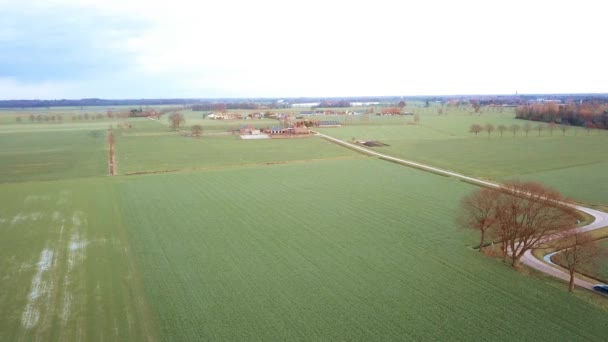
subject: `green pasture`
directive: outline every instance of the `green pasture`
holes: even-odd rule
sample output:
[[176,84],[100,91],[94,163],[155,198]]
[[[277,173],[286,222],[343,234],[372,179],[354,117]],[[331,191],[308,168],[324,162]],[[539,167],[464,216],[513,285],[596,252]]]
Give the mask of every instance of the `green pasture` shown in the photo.
[[133,262],[131,242],[124,228],[115,190],[109,178],[87,178],[89,179],[0,184],[0,307],[0,341],[151,341],[157,339],[156,317],[147,305],[143,290],[139,266]]
[[94,125],[85,130],[69,131],[58,131],[0,134],[0,183],[20,181],[59,179],[106,175],[108,171],[107,142],[107,131],[98,129]]
[[497,261],[480,255],[468,247],[476,242],[478,236],[455,227],[453,220],[460,198],[474,189],[472,185],[377,160],[367,159],[256,167],[205,172],[139,176],[117,184],[122,212],[142,272],[147,296],[160,318],[161,339],[166,340],[473,340],[482,338],[478,328],[481,324],[493,340],[527,340],[604,340],[606,312],[566,292],[566,286],[547,286],[546,279],[526,276]]
[[236,166],[246,164],[254,164],[275,163],[337,158],[359,158],[363,156],[351,150],[342,148],[323,139],[315,137],[292,139],[242,140],[238,135],[218,136],[204,136],[200,138],[185,137],[174,132],[169,135],[118,135],[116,142],[116,154],[117,170],[119,174],[197,169]]
[[[423,114],[419,125],[401,124],[396,121],[370,125],[345,125],[339,128],[324,128],[317,131],[346,140],[378,140],[390,145],[373,149],[394,156],[460,172],[469,175],[501,181],[513,179],[528,179],[541,181],[560,190],[569,197],[592,203],[608,204],[608,175],[604,172],[608,165],[604,156],[603,148],[608,142],[608,131],[593,130],[589,135],[584,129],[571,127],[565,135],[557,129],[551,133],[546,129],[540,132],[540,137],[537,130],[530,131],[527,137],[521,129],[514,137],[511,131],[505,131],[502,137],[495,131],[489,136],[484,131],[477,136],[469,132],[469,127],[475,123],[483,125],[490,123],[496,126],[502,124],[509,126],[516,124],[523,126],[527,121],[514,119],[513,113],[505,110],[502,114],[496,111],[473,114],[466,111],[453,111],[441,116],[434,114],[427,109],[428,114]],[[538,123],[531,122],[533,128]]]

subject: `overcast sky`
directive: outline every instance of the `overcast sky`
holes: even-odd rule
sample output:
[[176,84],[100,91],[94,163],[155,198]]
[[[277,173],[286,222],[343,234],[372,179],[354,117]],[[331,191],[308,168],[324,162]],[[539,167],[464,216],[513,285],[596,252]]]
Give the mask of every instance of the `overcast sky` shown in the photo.
[[267,97],[462,94],[562,93],[608,92],[608,77],[605,12],[600,1],[564,1],[512,0],[508,1],[440,0],[409,1],[383,0],[365,1],[297,0],[170,0],[0,0],[0,99],[121,98],[220,97]]

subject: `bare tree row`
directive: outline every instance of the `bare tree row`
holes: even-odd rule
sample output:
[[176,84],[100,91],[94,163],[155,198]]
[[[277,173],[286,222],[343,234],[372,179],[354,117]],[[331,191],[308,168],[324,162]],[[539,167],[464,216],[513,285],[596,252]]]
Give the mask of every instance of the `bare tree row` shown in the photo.
[[[526,252],[534,249],[551,247],[565,250],[559,256],[567,267],[571,276],[569,290],[574,288],[574,273],[583,265],[589,264],[603,256],[592,239],[581,235],[573,229],[577,221],[577,215],[574,209],[566,205],[567,201],[560,193],[539,183],[531,182],[509,182],[500,190],[483,188],[472,193],[463,199],[461,203],[461,211],[457,220],[460,226],[478,231],[480,235],[479,252],[483,251],[488,238],[500,244],[500,251],[504,260],[510,257],[512,267],[519,268],[521,264],[521,258]],[[559,238],[555,239],[547,239],[551,236]]]
[[[564,137],[571,127],[570,125],[553,123],[545,124],[539,123],[533,126],[531,123],[527,122],[522,125],[517,124],[513,124],[509,126],[502,124],[497,125],[489,124],[484,125],[476,124],[472,124],[469,129],[469,133],[474,133],[476,136],[480,133],[485,131],[488,135],[489,138],[493,132],[498,132],[501,138],[506,133],[510,133],[514,138],[520,131],[527,136],[532,132],[536,132],[539,137],[543,131],[547,131],[551,137],[555,130],[560,131]],[[598,128],[592,125],[588,125],[585,128],[587,132],[588,136],[593,128]],[[577,129],[575,129],[574,131],[576,136]],[[601,132],[599,129],[598,134]]]

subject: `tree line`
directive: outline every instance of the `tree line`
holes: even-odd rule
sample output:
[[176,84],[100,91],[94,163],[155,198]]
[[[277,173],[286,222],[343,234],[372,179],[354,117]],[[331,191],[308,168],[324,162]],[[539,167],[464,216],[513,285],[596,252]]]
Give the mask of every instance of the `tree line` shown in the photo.
[[[497,125],[489,124],[484,125],[478,124],[472,124],[469,128],[469,132],[475,134],[476,136],[480,133],[485,131],[489,138],[493,132],[498,132],[501,138],[506,133],[510,134],[514,137],[521,131],[526,137],[533,132],[540,137],[543,131],[547,131],[551,137],[555,131],[559,131],[564,137],[572,126],[568,124],[551,122],[546,124],[542,123],[533,124],[529,122],[526,122],[521,125],[517,124],[508,125],[502,124]],[[593,129],[597,129],[601,128],[596,125],[590,124],[583,126],[587,133],[588,136]],[[577,130],[574,130],[574,135],[576,135]],[[600,133],[598,129],[598,133]]]
[[516,118],[534,121],[543,121],[541,122],[564,124],[574,126],[604,129],[608,129],[608,104],[600,101],[592,101],[590,102],[561,104],[556,102],[540,103],[536,103],[519,106],[516,109]]
[[[496,241],[500,246],[500,253],[505,261],[510,260],[512,267],[517,268],[521,267],[521,259],[526,252],[536,249],[551,247],[565,251],[558,256],[567,267],[571,277],[569,287],[570,292],[574,287],[574,273],[583,265],[587,265],[605,255],[593,240],[571,228],[576,226],[578,215],[574,209],[567,205],[568,201],[557,191],[536,182],[509,182],[499,189],[482,188],[466,196],[461,203],[461,210],[457,220],[460,226],[480,232],[479,252],[483,252],[486,247],[486,240]],[[551,236],[558,239],[547,239]]]

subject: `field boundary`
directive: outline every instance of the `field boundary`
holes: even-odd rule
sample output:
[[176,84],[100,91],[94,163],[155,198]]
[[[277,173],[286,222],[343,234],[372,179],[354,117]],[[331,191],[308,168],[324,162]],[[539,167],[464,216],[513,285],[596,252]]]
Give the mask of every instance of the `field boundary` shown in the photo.
[[[394,162],[402,165],[412,167],[444,176],[454,177],[469,183],[480,186],[497,189],[505,189],[501,184],[468,176],[462,174],[420,163],[406,160],[386,155],[324,134],[312,131],[317,135],[338,144],[365,154],[378,157],[383,160]],[[532,251],[528,250],[521,259],[522,263],[544,273],[565,281],[569,281],[569,274],[560,269],[537,258],[533,255]],[[561,204],[583,212],[594,217],[594,221],[587,225],[571,229],[571,231],[586,232],[605,227],[608,222],[608,214],[604,212],[585,207],[574,203],[562,202]],[[591,290],[595,284],[576,277],[575,284],[581,287]],[[544,243],[560,238],[556,235],[546,237]],[[577,277],[582,275],[576,273]]]
[[109,172],[110,176],[115,176],[116,174],[115,150],[115,147],[113,131],[110,128],[108,131],[108,141],[109,149],[108,154]]

